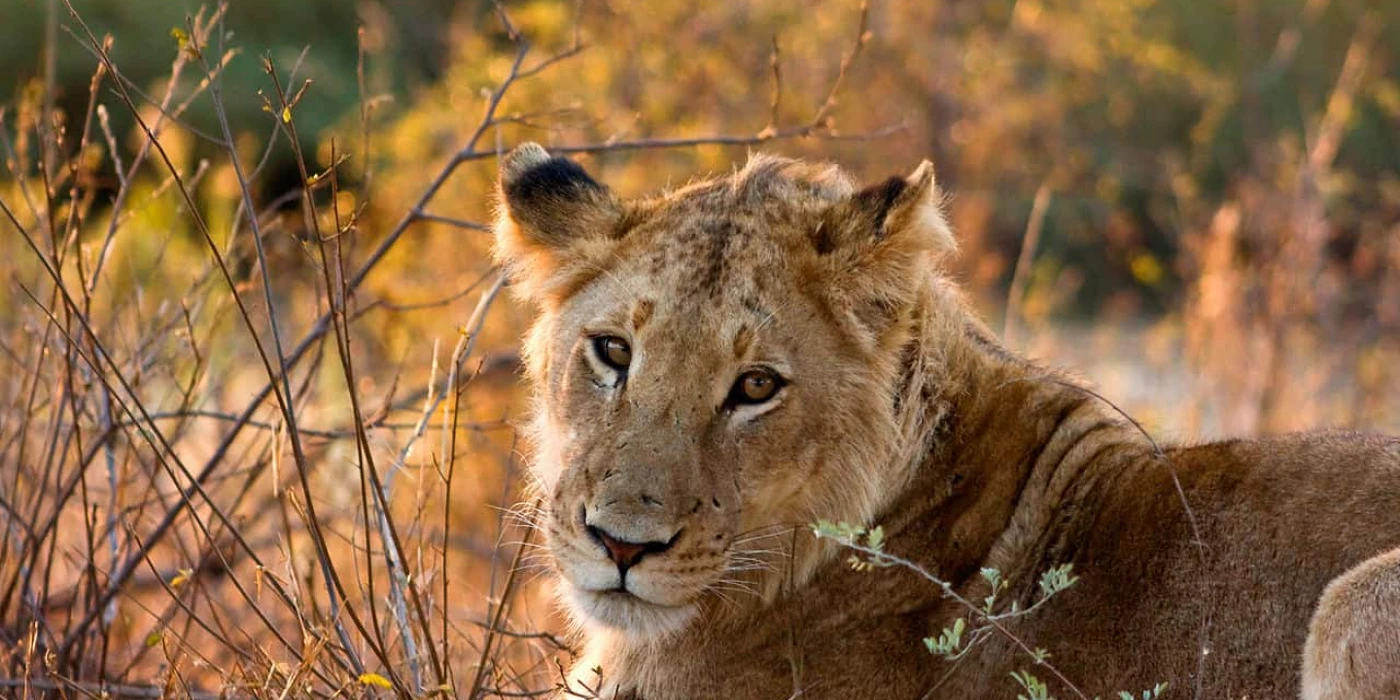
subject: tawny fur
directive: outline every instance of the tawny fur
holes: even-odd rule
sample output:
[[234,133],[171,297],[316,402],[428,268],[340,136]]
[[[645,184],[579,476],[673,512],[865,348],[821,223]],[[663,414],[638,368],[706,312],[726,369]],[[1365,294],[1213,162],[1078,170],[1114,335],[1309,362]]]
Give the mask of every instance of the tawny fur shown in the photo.
[[1303,696],[1305,700],[1349,700],[1359,698],[1400,698],[1400,548],[1367,560],[1330,583],[1325,590],[1313,619],[1305,650]]
[[[817,519],[883,527],[891,553],[915,561],[976,601],[987,593],[978,570],[993,566],[1013,583],[1002,603],[1032,604],[1040,572],[1070,562],[1081,581],[1032,614],[1006,622],[1009,631],[1030,648],[1045,648],[1054,667],[1089,697],[1169,683],[1168,698],[1296,698],[1309,619],[1327,583],[1363,560],[1400,545],[1400,440],[1372,435],[1321,433],[1156,450],[1145,435],[1085,389],[1002,348],[937,265],[954,248],[931,168],[859,191],[835,168],[759,156],[737,173],[645,199],[624,202],[569,162],[530,144],[511,153],[503,167],[497,252],[518,292],[541,311],[526,346],[536,397],[534,482],[544,506],[540,521],[564,606],[587,645],[573,677],[619,698],[1014,698],[1011,671],[1032,670],[1062,699],[1077,695],[1005,638],[995,635],[955,664],[930,656],[920,642],[967,613],[935,587],[903,568],[854,571],[837,548],[810,535]],[[1308,687],[1393,688],[1400,665],[1368,665],[1353,679],[1332,659],[1394,659],[1394,588],[1399,562],[1392,556],[1372,560],[1330,588],[1313,624]],[[768,404],[734,406],[725,399],[737,375],[756,366],[780,372],[789,382]],[[675,542],[619,576],[589,525],[629,542]],[[599,334],[626,339],[633,357],[625,375],[611,369],[590,349]]]

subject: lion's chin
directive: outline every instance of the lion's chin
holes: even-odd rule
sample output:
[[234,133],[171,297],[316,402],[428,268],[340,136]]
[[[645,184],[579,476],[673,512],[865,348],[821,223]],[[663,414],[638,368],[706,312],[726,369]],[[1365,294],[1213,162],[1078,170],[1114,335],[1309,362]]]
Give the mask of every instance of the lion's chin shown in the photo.
[[574,618],[587,626],[604,628],[631,640],[645,642],[661,640],[675,635],[684,630],[696,617],[698,610],[695,604],[665,605],[650,602],[624,590],[598,591],[585,590],[565,581],[561,583],[563,601]]

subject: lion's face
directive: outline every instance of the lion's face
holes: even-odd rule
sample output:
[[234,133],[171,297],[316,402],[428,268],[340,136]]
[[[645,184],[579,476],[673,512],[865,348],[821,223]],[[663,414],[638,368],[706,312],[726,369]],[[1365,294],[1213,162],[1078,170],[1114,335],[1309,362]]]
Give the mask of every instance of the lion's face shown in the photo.
[[545,332],[549,358],[539,439],[544,448],[535,470],[548,497],[547,541],[573,606],[600,622],[627,627],[672,627],[688,618],[701,594],[711,589],[733,596],[751,595],[752,577],[735,574],[771,563],[755,553],[780,547],[784,523],[804,524],[805,489],[822,465],[823,433],[857,390],[852,358],[832,337],[819,335],[821,311],[812,300],[780,293],[790,287],[795,272],[776,263],[764,271],[726,270],[722,294],[704,284],[705,263],[667,267],[665,261],[689,258],[678,243],[688,233],[707,235],[692,222],[661,217],[653,226],[679,236],[658,235],[655,249],[622,260],[607,274],[596,277],[558,307]]
[[498,251],[524,295],[542,308],[527,349],[539,395],[534,433],[539,452],[532,472],[545,506],[540,524],[569,609],[581,620],[647,638],[681,629],[715,600],[741,604],[774,594],[782,576],[800,576],[785,559],[796,533],[816,519],[865,521],[891,487],[871,465],[889,460],[898,436],[896,389],[900,366],[901,311],[911,284],[899,284],[947,232],[940,218],[930,220],[924,204],[934,201],[931,175],[923,173],[856,194],[835,171],[762,158],[736,175],[644,201],[621,202],[572,163],[527,145],[509,156],[503,168]]

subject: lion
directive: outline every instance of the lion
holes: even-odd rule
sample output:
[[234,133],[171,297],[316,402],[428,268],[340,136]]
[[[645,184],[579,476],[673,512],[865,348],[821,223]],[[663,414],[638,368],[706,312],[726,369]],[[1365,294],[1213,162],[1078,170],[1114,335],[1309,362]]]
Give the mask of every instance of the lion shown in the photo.
[[1400,548],[1364,561],[1328,584],[1314,614],[1305,647],[1303,675],[1303,697],[1312,700],[1344,700],[1356,698],[1400,698],[1400,626],[1400,579],[1395,572],[1400,569]]
[[[563,609],[585,642],[565,695],[613,698],[1013,698],[1020,690],[1008,674],[1029,670],[1060,698],[1106,696],[1167,683],[1163,698],[1370,697],[1355,688],[1393,689],[1400,676],[1400,644],[1395,635],[1400,570],[1400,440],[1376,435],[1326,432],[1163,448],[1092,390],[1008,351],[980,321],[942,264],[957,248],[931,164],[862,190],[836,167],[757,154],[738,171],[637,200],[620,198],[573,161],[525,143],[501,161],[495,253],[517,295],[538,309],[523,348],[535,398],[530,426],[538,522]],[[988,569],[999,571],[998,630],[952,662],[931,655],[922,642],[971,613],[958,599],[981,602],[989,593]],[[881,528],[885,551],[950,584],[946,591],[908,566],[851,566],[843,543],[813,536],[816,521]],[[1078,581],[1035,609],[1039,574],[1067,563]]]

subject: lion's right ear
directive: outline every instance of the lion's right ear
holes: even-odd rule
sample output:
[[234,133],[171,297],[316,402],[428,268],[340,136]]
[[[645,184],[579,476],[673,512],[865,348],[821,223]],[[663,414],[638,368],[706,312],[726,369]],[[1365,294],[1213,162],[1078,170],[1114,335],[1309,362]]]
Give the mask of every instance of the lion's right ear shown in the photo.
[[528,142],[515,148],[502,159],[497,193],[498,211],[495,227],[495,258],[504,268],[517,294],[540,305],[562,299],[600,270],[616,243],[623,206],[610,190],[590,177],[577,163],[565,157],[552,157],[539,144]]

